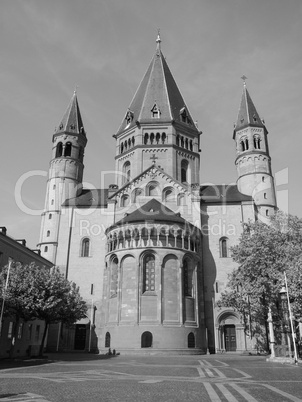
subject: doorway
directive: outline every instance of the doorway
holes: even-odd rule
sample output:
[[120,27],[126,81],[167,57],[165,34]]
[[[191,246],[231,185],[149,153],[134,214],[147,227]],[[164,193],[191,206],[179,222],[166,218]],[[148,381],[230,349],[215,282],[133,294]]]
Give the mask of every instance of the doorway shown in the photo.
[[147,331],[143,333],[141,337],[141,347],[144,348],[148,348],[152,347],[153,337],[151,332]]
[[236,351],[236,332],[235,325],[225,325],[224,328],[224,332],[225,350],[228,351]]
[[83,350],[85,349],[86,339],[86,325],[84,324],[76,324],[75,329],[74,348],[76,350]]

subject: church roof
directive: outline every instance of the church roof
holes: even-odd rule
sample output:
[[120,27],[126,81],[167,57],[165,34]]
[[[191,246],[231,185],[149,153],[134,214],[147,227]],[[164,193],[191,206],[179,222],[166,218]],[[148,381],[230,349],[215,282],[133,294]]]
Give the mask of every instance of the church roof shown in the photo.
[[[171,221],[180,223],[184,223],[186,221],[181,217],[155,199],[152,199],[140,208],[134,211],[122,219],[120,224],[123,224],[127,222],[133,222],[149,220],[159,220]],[[208,186],[201,186],[200,191],[201,203],[229,203],[247,201],[252,201],[253,197],[242,194],[238,190],[237,185],[210,185]],[[81,194],[76,197],[68,199],[62,204],[65,207],[87,208],[94,207],[107,207],[108,203],[108,189],[83,189]],[[150,215],[150,208],[154,211]]]
[[55,134],[64,133],[79,134],[81,133],[85,135],[85,132],[81,115],[78,103],[77,96],[75,91],[67,108],[64,114],[58,127],[55,131]]
[[246,86],[246,84],[244,81],[243,91],[239,110],[236,124],[234,130],[234,137],[236,132],[244,128],[249,126],[258,127],[264,128],[266,130],[264,123],[261,119],[251,98]]
[[[198,130],[195,125],[182,96],[168,66],[165,58],[162,53],[160,45],[160,38],[158,35],[157,42],[157,49],[145,74],[131,102],[127,112],[118,130],[117,135],[127,129],[133,127],[138,123],[153,123],[171,122],[173,121],[185,124],[198,133]],[[156,119],[152,116],[157,111]]]
[[252,201],[253,199],[252,197],[243,194],[238,191],[237,185],[211,185],[207,186],[201,186],[200,189],[201,203],[229,203],[247,201]]
[[92,189],[94,190],[87,189],[83,189],[81,194],[79,196],[72,198],[66,200],[62,205],[66,207],[70,207],[73,206],[77,208],[101,207],[107,207],[108,191],[108,189]]
[[149,221],[161,221],[175,223],[183,224],[184,225],[189,223],[178,214],[176,214],[170,209],[165,206],[157,200],[153,198],[141,207],[131,213],[123,218],[114,225],[118,226],[123,225],[127,223],[133,223]]

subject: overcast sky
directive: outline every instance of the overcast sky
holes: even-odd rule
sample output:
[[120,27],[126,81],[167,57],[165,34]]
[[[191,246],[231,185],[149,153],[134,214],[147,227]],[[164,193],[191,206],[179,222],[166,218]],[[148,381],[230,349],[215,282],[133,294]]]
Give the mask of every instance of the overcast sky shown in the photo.
[[[247,87],[260,116],[264,119],[268,130],[273,173],[277,175],[277,191],[282,209],[286,208],[287,193],[289,212],[302,217],[301,165],[302,65],[302,0],[296,0],[44,0],[0,0],[0,108],[1,130],[0,225],[7,227],[9,236],[27,239],[29,247],[34,247],[39,240],[40,211],[44,205],[47,173],[51,156],[52,136],[70,100],[76,85],[79,103],[88,139],[85,155],[84,180],[99,189],[101,171],[114,169],[115,139],[111,137],[118,129],[133,96],[155,52],[157,29],[160,28],[163,53],[192,115],[203,132],[201,140],[201,183],[227,184],[236,182],[235,147],[232,139],[233,125],[236,120],[242,92],[242,74],[247,76]],[[18,188],[23,181],[20,198]]]

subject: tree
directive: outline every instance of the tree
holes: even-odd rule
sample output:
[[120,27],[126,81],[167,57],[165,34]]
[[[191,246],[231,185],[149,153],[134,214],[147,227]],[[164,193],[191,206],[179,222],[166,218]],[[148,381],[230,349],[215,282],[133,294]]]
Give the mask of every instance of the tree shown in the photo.
[[[59,322],[71,324],[86,316],[87,308],[85,301],[80,296],[79,289],[74,282],[68,281],[61,273],[57,267],[50,270],[45,267],[41,268],[33,264],[22,266],[19,262],[11,268],[9,279],[9,285],[5,295],[5,311],[6,315],[14,316],[16,320],[15,331],[17,331],[17,327],[21,318],[25,321],[36,319],[43,320],[45,324],[40,350],[40,355],[43,355],[43,347],[49,324]],[[8,269],[4,269],[0,275],[0,285],[3,296],[5,282]],[[18,335],[15,332],[14,336]]]
[[287,215],[278,211],[271,219],[268,225],[260,221],[246,223],[238,244],[231,249],[233,259],[238,265],[229,276],[229,280],[226,291],[222,293],[221,298],[216,305],[220,307],[231,307],[240,312],[247,329],[251,329],[250,322],[257,323],[262,320],[266,326],[268,309],[272,311],[273,315],[281,318],[279,293],[284,282],[284,271],[287,275],[289,293],[291,297],[293,314],[300,317],[302,313],[302,220],[291,215]]

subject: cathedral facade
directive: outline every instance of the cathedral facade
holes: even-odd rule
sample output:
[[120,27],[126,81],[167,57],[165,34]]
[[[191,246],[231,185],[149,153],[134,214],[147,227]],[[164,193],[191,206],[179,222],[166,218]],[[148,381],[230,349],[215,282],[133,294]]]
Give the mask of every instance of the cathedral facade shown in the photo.
[[52,140],[52,153],[47,184],[45,208],[42,218],[39,248],[43,256],[58,266],[68,279],[76,282],[89,307],[88,317],[70,328],[60,325],[51,327],[48,338],[48,350],[97,350],[104,352],[111,348],[123,353],[162,352],[195,353],[214,353],[219,350],[242,351],[248,346],[241,317],[229,308],[218,308],[214,305],[227,284],[227,275],[236,267],[230,256],[230,247],[237,243],[244,223],[251,219],[267,219],[275,210],[276,202],[267,137],[268,132],[255,107],[244,83],[242,98],[233,134],[236,149],[237,185],[200,186],[200,133],[173,77],[161,50],[161,41],[158,35],[155,53],[115,135],[116,147],[115,163],[116,181],[106,189],[90,190],[82,188],[84,165],[84,151],[88,141],[75,92]]

